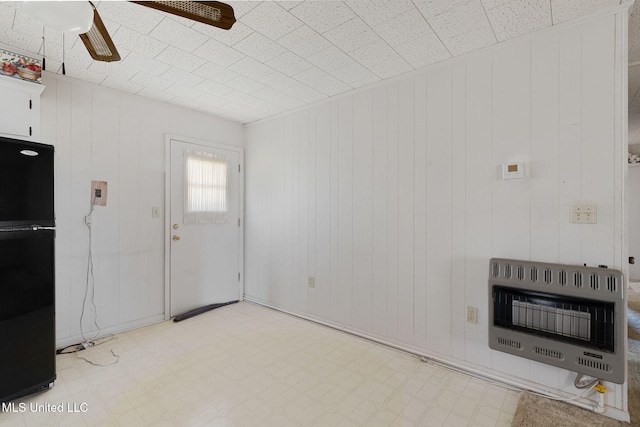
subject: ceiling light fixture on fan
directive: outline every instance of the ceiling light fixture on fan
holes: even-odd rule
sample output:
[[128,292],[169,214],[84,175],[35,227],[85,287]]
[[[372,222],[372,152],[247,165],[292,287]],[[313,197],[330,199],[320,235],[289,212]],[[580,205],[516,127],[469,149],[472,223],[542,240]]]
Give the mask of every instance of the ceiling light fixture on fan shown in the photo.
[[[89,1],[52,1],[48,2],[34,1],[25,1],[25,11],[34,18],[40,20],[47,26],[66,33],[79,34],[85,46],[94,60],[106,62],[119,61],[121,58],[95,6]],[[215,1],[131,1],[134,3],[175,15],[227,30],[231,28],[236,21],[233,8],[229,5]]]

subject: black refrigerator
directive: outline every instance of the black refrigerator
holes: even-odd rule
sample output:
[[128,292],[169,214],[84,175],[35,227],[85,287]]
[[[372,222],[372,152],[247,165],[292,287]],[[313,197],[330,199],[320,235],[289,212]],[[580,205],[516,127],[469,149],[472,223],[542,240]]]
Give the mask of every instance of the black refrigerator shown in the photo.
[[0,338],[1,342],[0,359],[0,402],[4,402],[51,387],[56,377],[55,360],[55,285],[54,248],[55,228],[54,205],[54,150],[52,146],[0,137]]

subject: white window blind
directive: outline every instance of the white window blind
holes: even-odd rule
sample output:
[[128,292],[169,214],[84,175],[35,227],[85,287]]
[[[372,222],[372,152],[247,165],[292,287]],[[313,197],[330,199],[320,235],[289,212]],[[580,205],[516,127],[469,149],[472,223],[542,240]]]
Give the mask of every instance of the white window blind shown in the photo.
[[189,150],[185,150],[185,195],[184,224],[202,224],[225,223],[229,222],[228,200],[228,177],[229,161],[228,157],[222,156],[216,154]]

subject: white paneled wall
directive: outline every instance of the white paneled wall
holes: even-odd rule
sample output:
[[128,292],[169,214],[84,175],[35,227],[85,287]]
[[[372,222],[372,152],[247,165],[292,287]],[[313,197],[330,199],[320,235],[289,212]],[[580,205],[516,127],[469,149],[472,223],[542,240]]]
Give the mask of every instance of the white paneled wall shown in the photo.
[[[164,319],[164,236],[165,134],[169,133],[233,145],[243,145],[243,130],[240,124],[182,108],[45,73],[44,80],[46,87],[42,97],[42,142],[55,145],[55,208],[57,224],[56,255],[56,330],[58,347],[80,341],[80,319],[86,282],[88,247],[88,231],[83,219],[90,209],[90,180],[108,181],[107,207],[95,207],[92,244],[95,282],[95,299],[99,326],[109,332],[116,332]],[[91,321],[94,311],[90,305],[90,293],[83,329],[87,337],[93,337],[95,329]],[[151,210],[153,206],[160,208],[161,218],[152,218]]]
[[[626,112],[618,97],[626,77],[623,56],[617,54],[627,31],[624,12],[569,26],[487,50],[297,112],[247,126],[246,178],[247,182],[245,290],[249,299],[408,347],[471,367],[546,389],[573,391],[573,373],[495,351],[488,348],[488,262],[491,257],[509,257],[553,262],[599,264],[625,269],[622,233],[625,145],[622,129]],[[597,203],[599,224],[586,226],[568,223],[571,203]],[[526,180],[499,180],[499,165],[516,161],[526,163]],[[621,386],[611,386],[606,403],[624,417],[627,401]],[[478,324],[465,323],[466,305],[479,308]],[[308,286],[308,276],[315,276],[315,287]]]

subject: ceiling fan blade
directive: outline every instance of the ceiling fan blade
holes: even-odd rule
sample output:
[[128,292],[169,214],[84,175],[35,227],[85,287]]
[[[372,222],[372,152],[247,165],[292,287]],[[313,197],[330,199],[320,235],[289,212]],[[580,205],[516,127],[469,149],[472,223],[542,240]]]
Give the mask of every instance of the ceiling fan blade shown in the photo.
[[236,21],[233,8],[227,4],[215,1],[131,1],[134,3],[193,20],[227,30],[231,28]]
[[80,37],[85,45],[91,56],[94,60],[108,62],[119,61],[121,58],[110,36],[93,3],[89,2],[93,8],[94,15],[92,27],[88,32],[80,35]]

